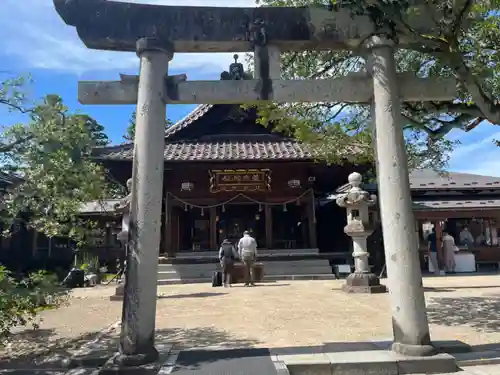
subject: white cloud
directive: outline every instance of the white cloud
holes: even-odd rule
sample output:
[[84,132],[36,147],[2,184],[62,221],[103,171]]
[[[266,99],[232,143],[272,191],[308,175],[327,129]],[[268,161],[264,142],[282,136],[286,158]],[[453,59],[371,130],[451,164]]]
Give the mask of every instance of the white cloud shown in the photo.
[[482,152],[486,149],[490,149],[492,146],[495,147],[494,142],[496,140],[500,140],[500,132],[495,132],[478,141],[460,146],[453,152],[453,158],[457,160],[467,160],[471,156],[480,157],[484,159],[484,156],[482,156]]
[[490,154],[491,158],[492,159],[483,161],[468,168],[464,166],[464,168],[454,169],[452,170],[457,172],[468,173],[478,175],[497,177],[500,177],[500,152]]
[[[2,0],[3,9],[9,9],[0,16],[0,22],[3,26],[0,30],[0,55],[14,60],[19,63],[18,67],[24,69],[38,68],[70,72],[80,74],[90,70],[126,70],[138,68],[138,60],[134,53],[99,51],[87,49],[79,39],[74,28],[64,24],[57,14],[50,0]],[[221,53],[211,54],[192,53],[175,55],[172,64],[172,69],[196,69],[202,72],[218,72],[226,68],[232,60],[232,54]],[[188,6],[255,6],[255,0],[219,0],[215,1],[197,0],[183,0],[182,4]],[[129,2],[169,5],[179,5],[179,0],[125,0]]]
[[495,140],[500,140],[500,132],[492,132],[488,135],[485,134],[483,138],[459,147],[452,153],[450,163],[450,170],[460,172],[467,173],[490,176],[495,176],[500,177],[500,147],[497,147],[494,143]]

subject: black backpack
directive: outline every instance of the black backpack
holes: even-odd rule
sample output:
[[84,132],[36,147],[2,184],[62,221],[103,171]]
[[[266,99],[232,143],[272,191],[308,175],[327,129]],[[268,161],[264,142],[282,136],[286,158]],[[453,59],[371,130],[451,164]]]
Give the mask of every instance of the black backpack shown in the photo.
[[229,258],[233,260],[234,260],[234,256],[233,247],[231,244],[223,244],[222,247],[223,251],[222,252],[222,256],[225,258]]
[[213,275],[212,276],[212,287],[218,287],[222,286],[222,273],[219,271],[214,271]]

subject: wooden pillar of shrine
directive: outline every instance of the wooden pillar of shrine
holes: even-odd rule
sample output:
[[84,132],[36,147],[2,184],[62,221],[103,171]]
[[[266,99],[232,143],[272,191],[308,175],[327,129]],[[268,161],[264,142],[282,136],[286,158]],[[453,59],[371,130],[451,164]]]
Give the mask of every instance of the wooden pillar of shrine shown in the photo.
[[209,216],[210,224],[210,241],[209,239],[210,245],[210,250],[217,250],[218,246],[217,245],[217,214],[216,207],[211,207],[209,212],[210,212]]
[[175,257],[175,252],[173,247],[172,234],[172,204],[170,195],[167,193],[165,197],[164,218],[165,222],[164,231],[164,250],[167,257]]
[[442,241],[442,234],[443,228],[442,221],[438,220],[434,222],[435,231],[436,235],[437,259],[438,265],[440,270],[445,268],[444,267],[445,263],[443,254],[443,250],[441,245]]
[[317,241],[316,224],[315,205],[315,201],[314,192],[311,190],[310,198],[308,199],[307,206],[307,218],[309,238],[309,247],[313,249],[317,248]]
[[273,225],[272,220],[272,209],[270,205],[266,205],[264,206],[265,226],[265,245],[267,249],[272,249],[273,245],[273,233],[272,229]]

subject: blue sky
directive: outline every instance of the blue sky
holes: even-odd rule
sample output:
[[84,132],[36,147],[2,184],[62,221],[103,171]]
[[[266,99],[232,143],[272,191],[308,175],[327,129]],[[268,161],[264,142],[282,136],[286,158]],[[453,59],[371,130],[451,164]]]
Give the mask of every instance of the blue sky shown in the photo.
[[[118,79],[118,73],[135,74],[138,70],[138,60],[135,54],[88,50],[79,40],[74,29],[65,25],[54,10],[51,0],[2,0],[3,9],[9,10],[0,14],[0,79],[6,79],[9,75],[30,74],[34,81],[30,88],[30,94],[33,99],[40,98],[50,93],[61,95],[66,105],[73,110],[80,110],[90,115],[105,126],[106,132],[114,143],[120,143],[134,106],[83,106],[77,102],[77,80],[109,80]],[[460,140],[461,144],[453,153],[450,164],[450,170],[471,173],[500,176],[500,149],[493,144],[493,139],[500,139],[500,127],[491,125],[483,125],[468,133],[457,131],[450,133],[449,138]],[[220,72],[227,69],[232,60],[232,54],[176,54],[172,62],[170,74],[186,73],[189,80],[210,79],[219,79]],[[253,6],[255,0],[183,0],[182,5],[245,6]],[[171,105],[167,107],[168,117],[174,121],[186,115],[195,106]],[[0,108],[1,125],[11,124],[21,120],[21,118]],[[139,2],[178,5],[177,0],[126,0],[130,2]]]

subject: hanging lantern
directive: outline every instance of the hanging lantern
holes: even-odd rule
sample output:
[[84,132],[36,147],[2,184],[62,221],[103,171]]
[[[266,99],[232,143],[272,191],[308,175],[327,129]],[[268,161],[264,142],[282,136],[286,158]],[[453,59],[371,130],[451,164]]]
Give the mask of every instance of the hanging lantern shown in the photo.
[[262,212],[262,205],[263,204],[259,203],[259,212]]
[[188,182],[182,182],[181,185],[181,191],[192,191],[194,188],[194,184],[192,182],[186,181]]
[[192,191],[194,188],[194,184],[192,182],[186,181],[181,183],[181,191]]
[[260,220],[260,215],[258,214],[255,215],[255,220],[258,221]]
[[203,218],[204,214],[204,209],[202,206],[201,211],[201,215]]
[[287,208],[286,204],[283,204],[283,212],[287,212]]
[[186,203],[184,206],[184,211],[187,212],[188,210],[188,206]]
[[223,203],[222,208],[222,212],[225,212],[225,206]]

